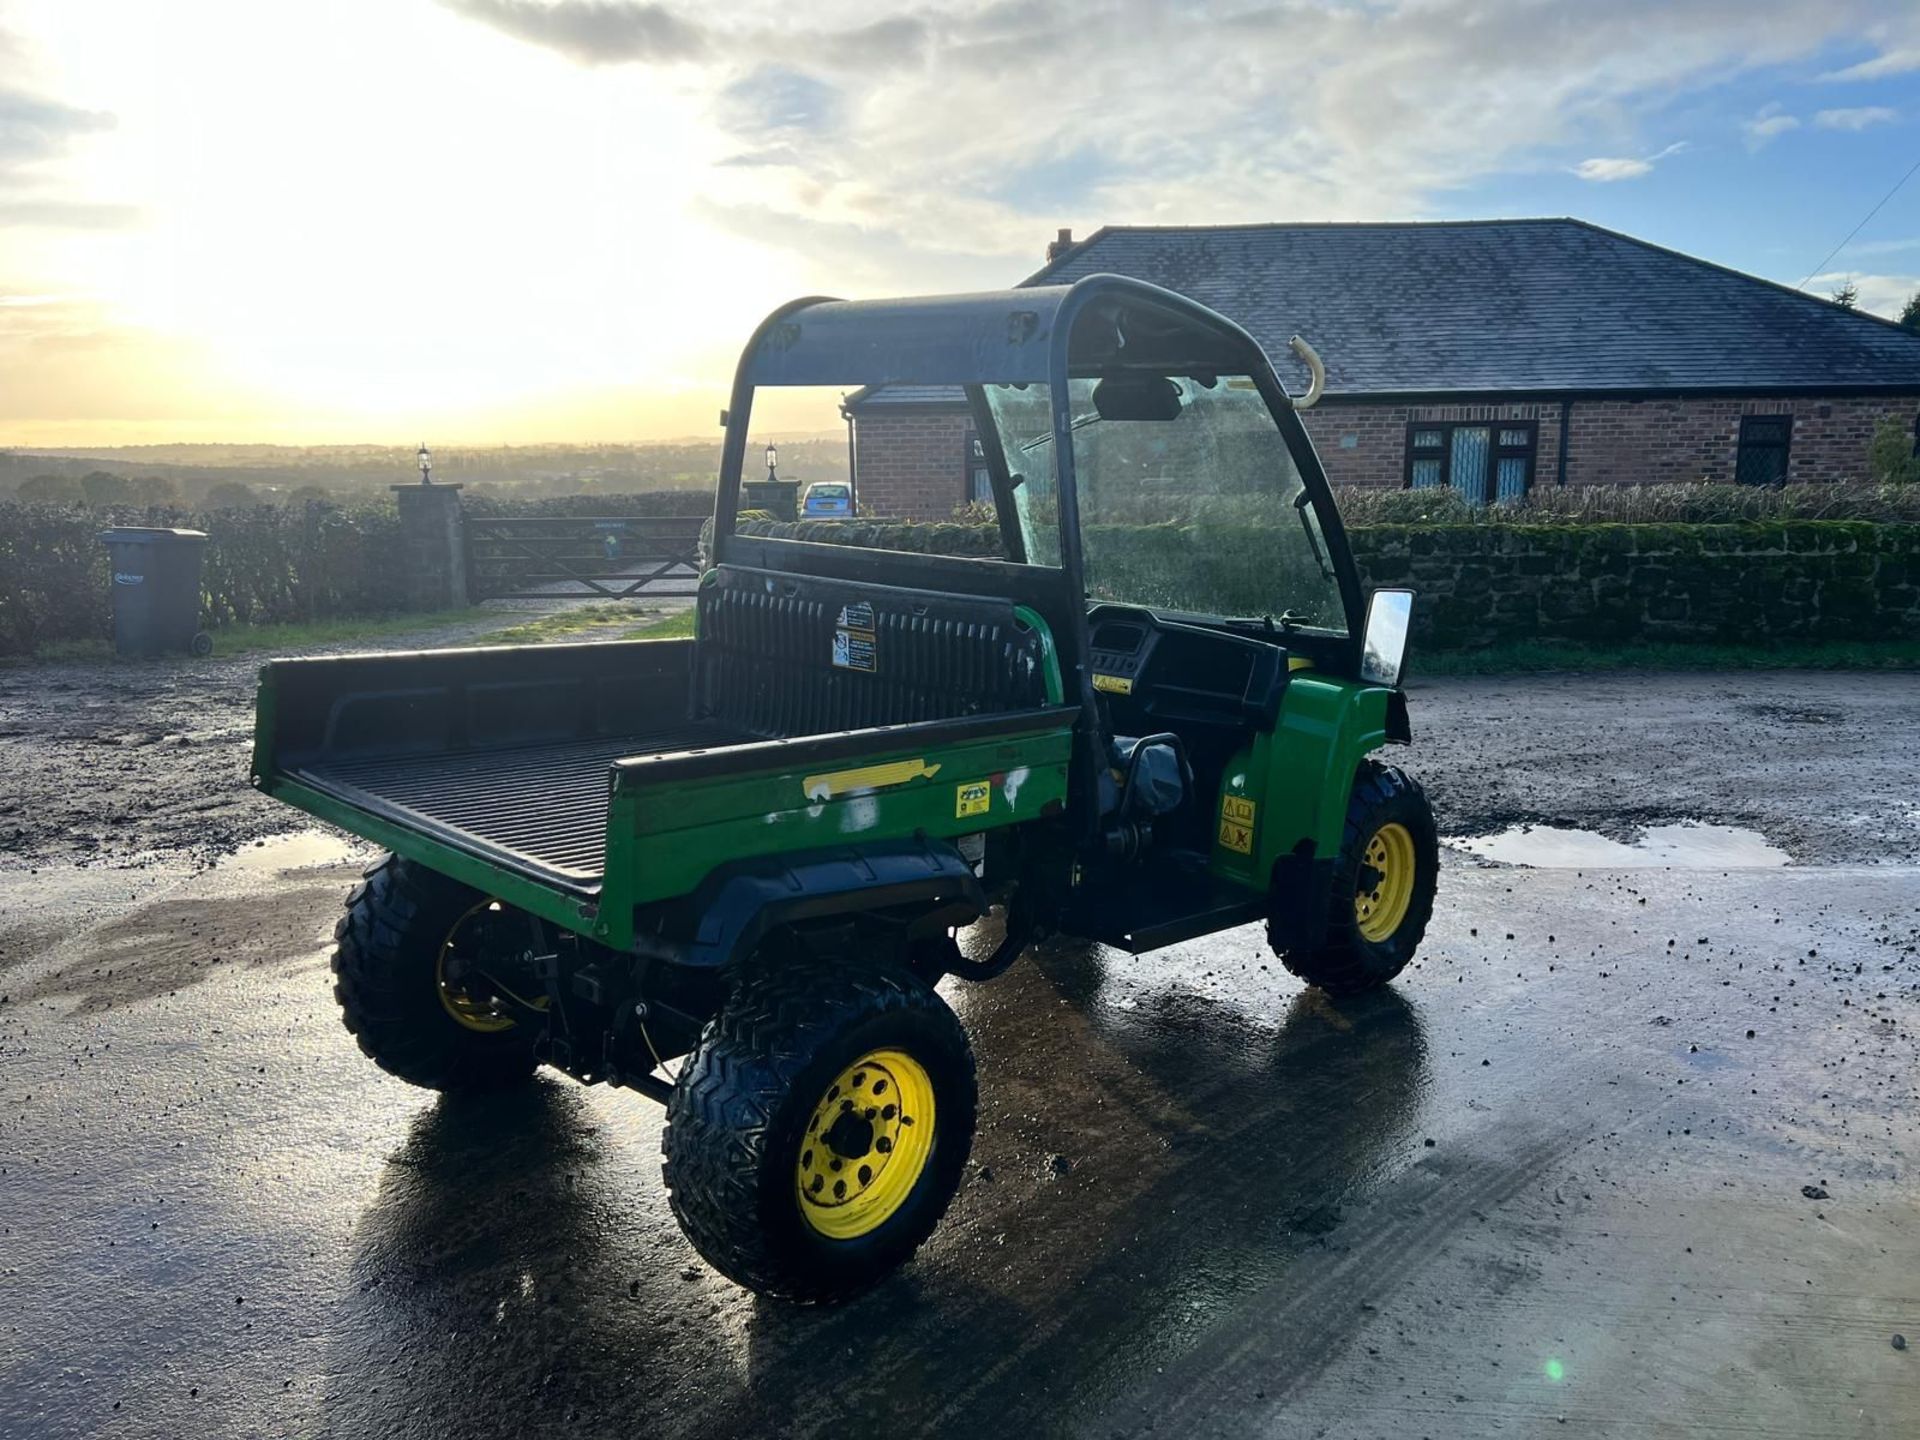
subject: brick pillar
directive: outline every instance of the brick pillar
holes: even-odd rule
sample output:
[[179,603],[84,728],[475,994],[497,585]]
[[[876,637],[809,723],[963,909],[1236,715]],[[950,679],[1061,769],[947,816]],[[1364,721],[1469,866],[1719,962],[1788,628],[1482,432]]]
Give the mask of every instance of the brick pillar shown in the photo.
[[416,484],[393,485],[411,567],[408,589],[410,609],[423,611],[462,608],[469,604],[465,537],[459,484]]

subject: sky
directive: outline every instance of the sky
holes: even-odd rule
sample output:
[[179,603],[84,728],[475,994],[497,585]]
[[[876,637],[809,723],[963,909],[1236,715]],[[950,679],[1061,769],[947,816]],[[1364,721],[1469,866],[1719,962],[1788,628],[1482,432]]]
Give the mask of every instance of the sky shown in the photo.
[[1004,287],[1034,270],[1057,227],[1085,235],[1100,225],[1574,215],[1819,294],[1853,280],[1867,309],[1892,315],[1920,285],[1920,174],[1867,216],[1920,158],[1920,2],[1874,0],[930,0],[895,8],[870,0],[330,0],[0,0],[0,445],[65,446],[174,442],[466,444],[641,440],[712,434],[739,346],[768,309],[800,294],[865,296]]

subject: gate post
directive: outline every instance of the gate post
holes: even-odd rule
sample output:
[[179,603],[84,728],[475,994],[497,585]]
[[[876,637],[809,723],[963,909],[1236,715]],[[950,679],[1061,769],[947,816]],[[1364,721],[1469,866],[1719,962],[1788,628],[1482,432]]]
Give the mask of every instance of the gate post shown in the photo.
[[470,602],[467,570],[463,507],[459,499],[460,483],[410,483],[390,486],[395,495],[410,565],[407,588],[410,608],[421,611],[465,608]]

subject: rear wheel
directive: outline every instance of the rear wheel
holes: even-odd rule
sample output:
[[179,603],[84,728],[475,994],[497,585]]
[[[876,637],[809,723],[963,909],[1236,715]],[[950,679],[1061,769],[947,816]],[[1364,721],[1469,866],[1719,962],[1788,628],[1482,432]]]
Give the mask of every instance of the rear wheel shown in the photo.
[[958,1185],[975,1129],[976,1089],[971,1050],[958,1020],[928,986],[906,970],[768,956],[739,985],[705,1030],[668,1102],[664,1174],[673,1210],[694,1247],[723,1274],[760,1293],[815,1302],[837,1299],[866,1288],[908,1258],[933,1230]]
[[1358,772],[1350,798],[1341,849],[1335,863],[1324,944],[1312,952],[1282,951],[1281,960],[1293,974],[1333,994],[1353,994],[1383,985],[1399,974],[1412,959],[1431,916],[1437,883],[1438,839],[1432,812],[1420,784],[1398,768],[1366,760]]
[[368,871],[347,902],[347,913],[338,924],[332,964],[343,1021],[365,1054],[390,1073],[425,1088],[451,1091],[495,1088],[524,1081],[534,1073],[536,1032],[525,1017],[540,1006],[507,989],[518,983],[509,969],[525,946],[525,916],[444,876],[398,857],[388,855]]

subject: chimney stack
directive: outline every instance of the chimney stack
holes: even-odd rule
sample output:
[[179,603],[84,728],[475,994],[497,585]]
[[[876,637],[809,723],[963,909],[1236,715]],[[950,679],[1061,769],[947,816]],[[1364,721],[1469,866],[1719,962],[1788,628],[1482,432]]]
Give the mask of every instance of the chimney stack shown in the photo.
[[1072,248],[1074,243],[1071,229],[1063,227],[1058,230],[1056,238],[1046,247],[1046,260],[1051,263]]

